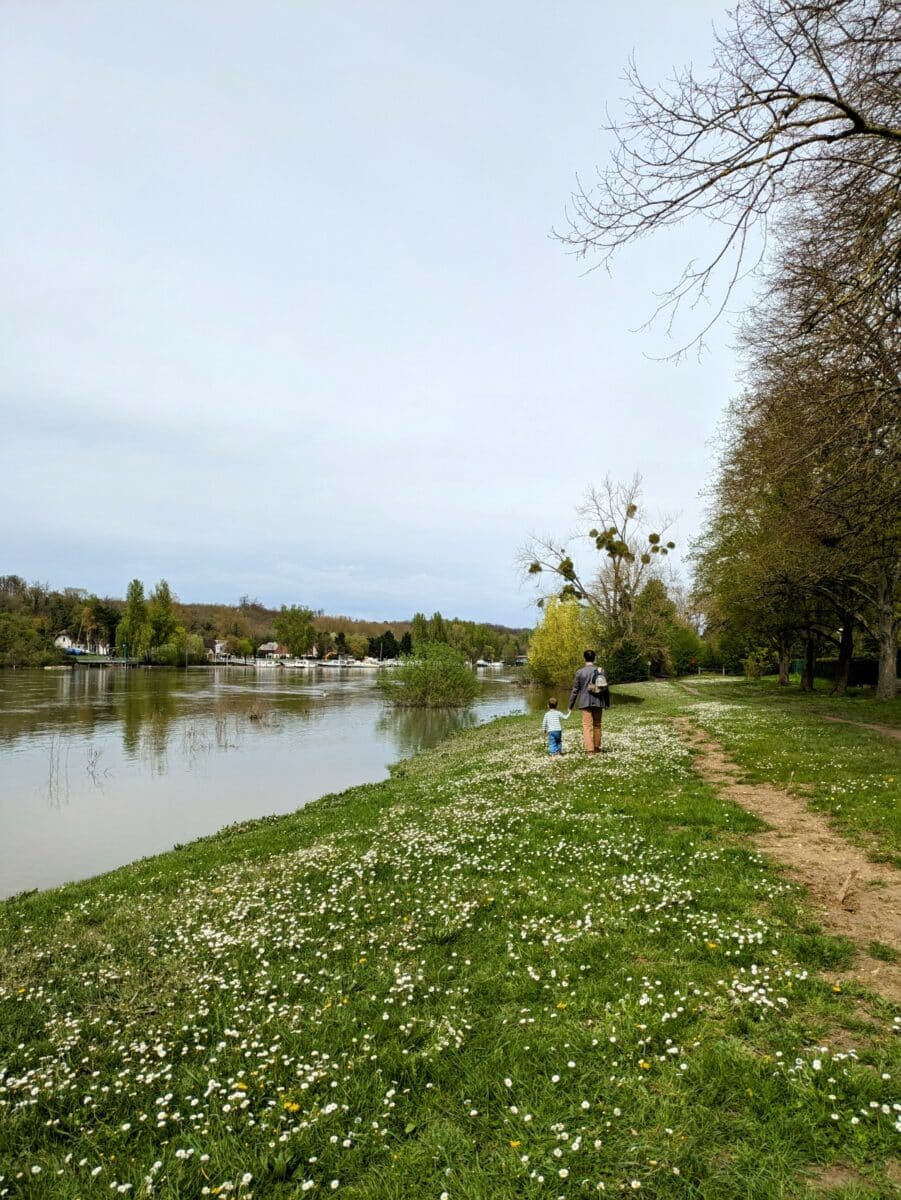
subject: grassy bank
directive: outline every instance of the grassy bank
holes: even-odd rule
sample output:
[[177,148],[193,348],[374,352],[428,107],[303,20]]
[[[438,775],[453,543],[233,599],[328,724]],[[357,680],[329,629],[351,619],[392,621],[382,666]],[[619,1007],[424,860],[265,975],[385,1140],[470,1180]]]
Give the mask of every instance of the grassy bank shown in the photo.
[[[806,796],[811,806],[828,814],[845,834],[869,850],[872,857],[901,865],[901,744],[882,733],[864,726],[872,723],[901,728],[901,699],[889,703],[872,700],[872,689],[856,689],[847,699],[831,696],[826,685],[812,695],[780,687],[773,681],[724,681],[687,679],[680,695],[660,696],[656,704],[688,712],[704,729],[721,742],[753,782],[764,780],[791,787]],[[825,718],[839,718],[843,723],[838,726]]]
[[[901,1114],[892,1015],[880,999],[831,984],[819,973],[848,961],[850,947],[816,931],[798,894],[744,839],[758,823],[700,782],[668,719],[672,711],[719,703],[734,733],[762,712],[766,697],[709,700],[663,685],[630,689],[639,703],[616,705],[606,717],[608,754],[590,760],[577,755],[578,728],[567,729],[563,762],[550,764],[534,717],[495,721],[400,766],[390,781],[327,798],[292,816],[242,826],[87,883],[6,903],[0,917],[0,1195],[56,1198],[334,1195],[385,1200],[495,1200],[632,1193],[656,1197],[774,1197],[821,1195],[826,1183],[846,1185],[844,1196],[889,1196]],[[826,724],[822,749],[842,755],[861,731]],[[753,769],[776,771],[773,735]]]

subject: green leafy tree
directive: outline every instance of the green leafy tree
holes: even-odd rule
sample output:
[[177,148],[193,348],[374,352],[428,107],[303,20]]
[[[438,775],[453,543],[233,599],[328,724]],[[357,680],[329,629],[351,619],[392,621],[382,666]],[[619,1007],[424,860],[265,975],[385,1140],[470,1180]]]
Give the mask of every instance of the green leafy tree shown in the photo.
[[119,655],[145,660],[148,656],[151,644],[151,630],[142,580],[133,579],[128,586],[124,612],[116,632],[116,648]]
[[347,635],[346,643],[349,652],[354,658],[360,659],[367,655],[369,646],[369,640],[364,634],[358,633],[352,633]]
[[503,662],[508,665],[514,663],[520,652],[518,644],[512,637],[507,637],[502,641],[500,652],[500,656]]
[[682,622],[677,621],[670,629],[668,637],[668,655],[673,672],[678,676],[687,674],[694,671],[700,666],[706,665],[709,660],[709,651],[703,640],[695,630]]
[[391,629],[386,629],[382,635],[369,639],[368,653],[372,657],[380,659],[394,659],[399,657],[400,651],[398,643]]
[[150,647],[154,648],[172,642],[178,623],[174,610],[173,597],[168,582],[162,578],[151,593],[147,606],[147,617],[150,627]]
[[673,670],[670,654],[671,636],[677,623],[675,603],[669,598],[665,584],[660,580],[650,580],[636,599],[633,617],[633,641],[643,663],[650,664],[650,673],[658,675],[670,675]]
[[418,653],[429,641],[429,624],[424,614],[420,612],[416,612],[412,619],[410,632],[413,652]]
[[583,664],[583,651],[597,645],[602,632],[601,625],[596,613],[571,598],[562,600],[553,596],[544,603],[542,621],[532,634],[529,652],[529,672],[534,681],[548,685],[561,685],[571,683],[574,672]]
[[314,643],[320,658],[324,658],[334,652],[334,636],[330,631],[323,629],[315,630],[314,637]]
[[448,643],[448,636],[446,624],[440,612],[436,611],[432,616],[428,623],[428,641],[435,643]]
[[226,654],[233,657],[247,658],[252,656],[254,652],[254,648],[250,639],[237,637],[233,635],[229,635],[224,642],[224,649]]
[[313,643],[318,637],[312,622],[312,611],[307,608],[294,605],[287,607],[283,605],[274,622],[274,629],[279,642],[287,646],[292,655],[299,656],[307,654]]
[[111,647],[116,645],[116,632],[123,613],[120,609],[109,603],[96,597],[92,597],[90,602],[93,609],[94,620],[97,630],[97,637]]

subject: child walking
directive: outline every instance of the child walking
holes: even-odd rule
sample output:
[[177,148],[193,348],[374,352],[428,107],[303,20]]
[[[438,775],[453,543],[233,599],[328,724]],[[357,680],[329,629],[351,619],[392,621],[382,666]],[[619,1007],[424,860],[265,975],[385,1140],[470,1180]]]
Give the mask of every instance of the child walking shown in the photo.
[[557,709],[558,701],[553,697],[548,700],[548,710],[543,717],[542,728],[547,733],[549,754],[554,757],[562,754],[562,735],[563,727],[562,723],[568,715],[561,714]]

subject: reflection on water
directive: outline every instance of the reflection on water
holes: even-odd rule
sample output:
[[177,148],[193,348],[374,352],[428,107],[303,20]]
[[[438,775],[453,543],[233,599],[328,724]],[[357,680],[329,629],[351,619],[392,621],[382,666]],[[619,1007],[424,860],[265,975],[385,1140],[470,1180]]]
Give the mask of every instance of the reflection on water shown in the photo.
[[475,726],[485,719],[484,714],[474,708],[460,710],[450,709],[423,710],[408,708],[392,708],[385,706],[379,715],[376,729],[390,736],[398,751],[398,757],[408,757],[424,747],[437,744],[458,730]]
[[522,690],[514,679],[485,681],[479,698],[470,710],[391,710],[383,705],[372,673],[360,671],[134,670],[80,668],[66,672],[0,671],[0,895],[81,878],[214,831],[231,822],[294,809],[327,792],[385,777],[390,763],[440,741],[455,730],[501,714],[543,708],[543,697]]

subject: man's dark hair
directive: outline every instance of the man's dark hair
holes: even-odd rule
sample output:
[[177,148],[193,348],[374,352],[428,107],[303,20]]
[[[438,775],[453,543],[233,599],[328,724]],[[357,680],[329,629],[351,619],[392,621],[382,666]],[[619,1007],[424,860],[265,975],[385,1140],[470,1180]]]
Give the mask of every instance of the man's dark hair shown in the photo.
[[586,662],[594,662],[596,656],[594,650],[585,650],[584,653],[584,658]]

